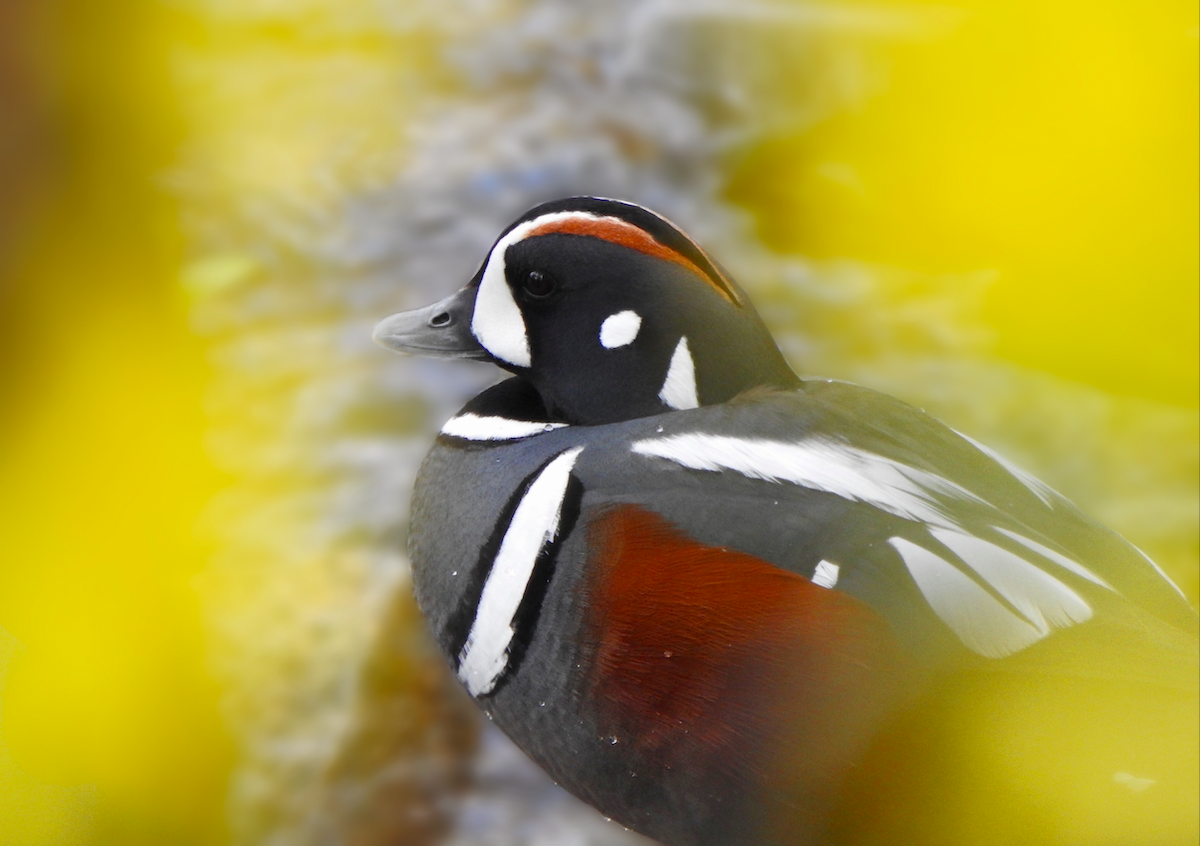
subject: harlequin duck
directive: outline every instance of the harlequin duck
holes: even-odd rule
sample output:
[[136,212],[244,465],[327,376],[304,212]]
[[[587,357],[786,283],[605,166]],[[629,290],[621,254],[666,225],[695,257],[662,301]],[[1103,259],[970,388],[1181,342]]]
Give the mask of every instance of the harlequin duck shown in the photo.
[[1158,844],[1195,837],[1197,617],[1177,587],[1141,552],[995,453],[898,400],[851,384],[796,377],[739,285],[699,246],[665,218],[632,203],[581,196],[536,206],[503,231],[470,284],[438,304],[386,318],[375,329],[376,342],[399,352],[492,362],[515,375],[480,394],[443,426],[415,484],[409,545],[417,601],[461,682],[493,720],[560,784],[624,825],[672,846],[719,844],[1121,842],[1125,829]]

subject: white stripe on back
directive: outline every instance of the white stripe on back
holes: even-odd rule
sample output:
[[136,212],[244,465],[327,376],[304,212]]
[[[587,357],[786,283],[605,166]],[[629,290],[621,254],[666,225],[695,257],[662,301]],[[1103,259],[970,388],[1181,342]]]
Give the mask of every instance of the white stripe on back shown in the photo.
[[1131,544],[1133,548],[1157,573],[1182,598],[1190,605],[1190,601],[1187,596],[1183,591],[1158,564],[1139,548]]
[[749,477],[777,483],[785,481],[872,505],[899,517],[935,525],[955,527],[932,495],[936,493],[954,498],[985,503],[972,493],[951,481],[896,461],[825,438],[813,438],[796,443],[696,433],[636,441],[631,448],[634,453],[668,459],[688,468],[709,471],[733,470]]
[[[948,479],[828,438],[812,438],[794,443],[732,436],[689,433],[634,442],[633,453],[663,458],[692,469],[710,471],[730,470],[772,483],[789,482],[873,506],[898,517],[925,525],[928,530],[1020,613],[1014,613],[953,564],[925,548],[897,536],[888,542],[896,548],[932,609],[972,651],[992,658],[1014,653],[1058,628],[1086,621],[1094,614],[1090,605],[1065,583],[1025,558],[998,545],[967,533],[948,516],[938,496],[988,506],[987,502]],[[997,529],[1035,553],[1101,585],[1108,586],[1076,562],[1022,536]],[[822,561],[814,573],[813,582],[832,587],[838,575],[834,565]]]
[[1047,484],[1015,464],[991,448],[956,430],[952,430],[977,449],[995,461],[1039,498],[1046,505],[1052,508],[1054,499],[1064,499],[1061,495]]
[[476,441],[513,440],[540,434],[568,426],[564,423],[543,422],[518,420],[496,416],[481,416],[468,412],[450,418],[441,429],[441,434]]
[[1080,564],[1069,558],[1031,539],[1012,531],[996,526],[992,526],[995,530],[1044,557],[1058,564],[1068,570],[1102,587],[1115,591],[1109,583]]
[[974,570],[1034,625],[1043,637],[1055,628],[1060,628],[1091,619],[1092,610],[1088,604],[1065,584],[1034,565],[1005,549],[980,538],[957,531],[933,527],[931,534]]
[[491,692],[507,668],[509,649],[514,634],[513,621],[527,588],[539,554],[557,535],[563,502],[572,469],[583,447],[577,447],[561,453],[546,466],[533,482],[517,506],[485,582],[472,626],[460,654],[458,676],[472,695],[477,697]]
[[888,542],[900,555],[914,580],[936,614],[959,638],[967,648],[985,657],[1001,658],[1019,651],[1038,641],[1047,634],[1007,609],[968,576],[933,552],[900,537],[893,537]]

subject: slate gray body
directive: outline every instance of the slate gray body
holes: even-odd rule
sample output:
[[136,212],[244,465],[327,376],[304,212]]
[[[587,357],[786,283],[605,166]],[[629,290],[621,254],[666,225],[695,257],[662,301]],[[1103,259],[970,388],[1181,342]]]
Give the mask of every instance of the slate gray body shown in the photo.
[[[1137,674],[1139,647],[1124,656],[1113,648],[1152,628],[1185,655],[1196,618],[1189,607],[1136,550],[1056,495],[1048,505],[1020,479],[953,431],[905,404],[850,384],[806,381],[800,390],[753,397],[753,402],[733,403],[597,426],[573,426],[514,441],[472,442],[440,436],[421,469],[414,496],[410,548],[417,598],[439,643],[452,661],[460,647],[450,632],[454,616],[472,610],[489,561],[480,555],[523,480],[568,448],[585,446],[572,471],[582,488],[580,516],[559,544],[553,575],[526,653],[481,703],[496,723],[561,784],[621,822],[673,843],[720,844],[769,842],[738,805],[742,798],[691,773],[631,773],[622,739],[597,723],[585,695],[579,646],[586,599],[586,527],[590,518],[615,503],[636,503],[656,513],[700,543],[745,552],[809,579],[822,558],[843,562],[837,588],[861,600],[883,616],[914,661],[907,695],[918,698],[924,688],[951,671],[994,663],[968,652],[933,613],[887,538],[898,536],[927,539],[927,528],[864,504],[800,486],[754,479],[735,473],[686,469],[664,459],[631,453],[633,442],[698,431],[795,443],[826,435],[954,481],[990,504],[946,502],[962,526],[1006,525],[1082,563],[1111,585],[1111,591],[1069,572],[1054,572],[1096,610],[1095,618],[1028,648],[1027,669],[1044,653],[1048,666],[1069,666],[1071,672],[1126,679]],[[482,394],[466,410],[501,404],[517,379]],[[823,836],[818,818],[809,834],[815,843]]]

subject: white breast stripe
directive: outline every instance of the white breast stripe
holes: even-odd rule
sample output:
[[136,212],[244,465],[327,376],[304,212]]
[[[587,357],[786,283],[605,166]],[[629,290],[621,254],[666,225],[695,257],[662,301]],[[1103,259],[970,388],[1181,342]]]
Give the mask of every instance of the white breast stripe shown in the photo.
[[812,580],[813,583],[823,587],[831,589],[835,587],[837,583],[840,569],[839,565],[830,562],[822,559],[816,566]]
[[512,622],[527,588],[539,553],[557,534],[563,501],[572,469],[583,447],[577,447],[561,453],[541,471],[517,506],[484,585],[473,623],[460,654],[458,676],[474,697],[482,696],[493,689],[507,667],[509,647],[514,633]]
[[602,346],[607,349],[613,349],[628,345],[635,340],[640,330],[642,319],[637,313],[631,310],[626,310],[611,315],[604,320],[600,327],[599,340]]
[[634,453],[664,458],[693,469],[713,471],[733,470],[749,477],[774,482],[785,481],[866,503],[903,518],[940,526],[955,527],[932,496],[936,493],[957,499],[985,503],[972,493],[948,480],[892,460],[827,439],[813,438],[796,443],[693,433],[636,441],[631,448]]
[[1093,610],[1082,598],[1059,580],[1016,555],[988,541],[957,531],[933,528],[930,533],[974,570],[1033,624],[1043,636],[1053,630],[1089,620]]
[[1001,658],[1019,651],[1040,640],[1046,634],[1007,609],[965,574],[939,556],[918,545],[899,537],[892,537],[889,542],[899,553],[914,580],[936,614],[959,638],[967,648],[985,657]]
[[658,395],[661,400],[670,407],[681,410],[697,408],[699,404],[695,373],[694,362],[690,353],[686,336],[679,341],[673,353],[664,383]]
[[442,427],[441,434],[476,441],[495,441],[519,439],[566,427],[564,423],[543,422],[518,420],[496,416],[480,416],[469,412],[450,418]]
[[1071,559],[1031,539],[1012,531],[994,525],[993,529],[1070,571],[1102,587],[1115,591],[1111,585],[1088,569]]
[[1036,477],[1014,464],[992,449],[957,430],[953,430],[957,434],[1000,465],[1038,497],[1045,504],[1052,507],[1054,499],[1064,499],[1059,493]]

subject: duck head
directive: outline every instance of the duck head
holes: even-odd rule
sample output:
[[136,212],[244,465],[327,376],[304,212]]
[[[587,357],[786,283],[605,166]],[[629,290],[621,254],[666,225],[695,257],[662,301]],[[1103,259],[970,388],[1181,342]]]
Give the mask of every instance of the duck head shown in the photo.
[[470,283],[449,298],[425,308],[393,315],[380,322],[372,335],[380,345],[396,351],[429,356],[489,360],[533,386],[552,420],[579,425],[600,424],[720,403],[753,388],[786,389],[799,384],[746,295],[696,243],[666,219],[636,204],[592,197],[575,197],[542,204],[524,214],[500,235]]

